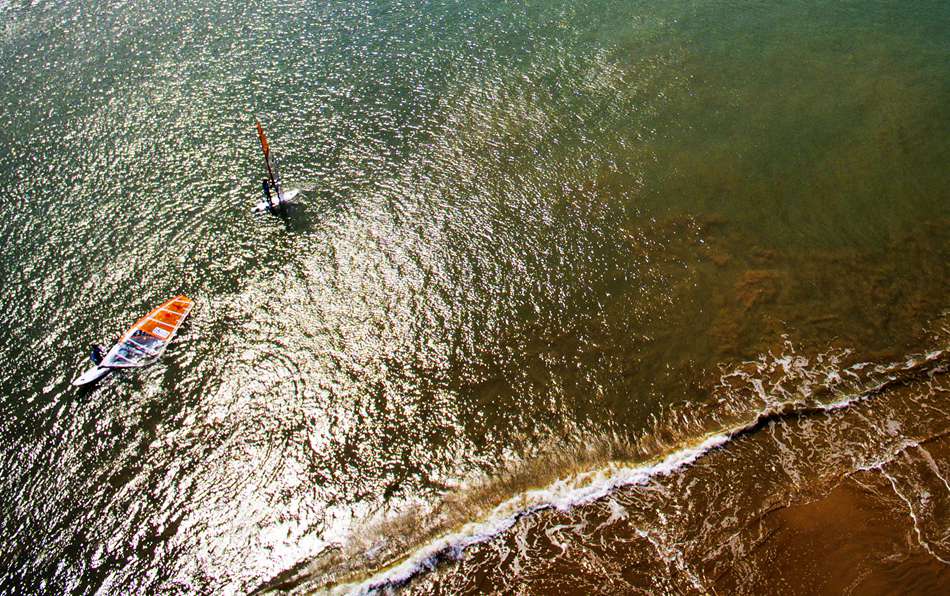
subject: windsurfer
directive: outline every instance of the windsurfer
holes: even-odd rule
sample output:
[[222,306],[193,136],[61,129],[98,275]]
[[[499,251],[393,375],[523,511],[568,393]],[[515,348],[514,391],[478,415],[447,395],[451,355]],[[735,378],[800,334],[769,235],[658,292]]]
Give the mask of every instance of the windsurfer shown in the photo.
[[90,358],[94,364],[98,365],[102,362],[104,355],[104,350],[101,346],[93,344],[91,350]]
[[263,187],[264,198],[269,210],[273,210],[273,204],[271,194],[271,188],[269,183],[267,179],[263,179],[262,183]]
[[264,158],[267,175],[262,181],[264,200],[253,208],[253,212],[267,212],[275,214],[301,192],[297,189],[292,189],[286,192],[282,190],[282,185],[276,157],[271,154],[269,145],[262,126],[257,120],[257,130]]

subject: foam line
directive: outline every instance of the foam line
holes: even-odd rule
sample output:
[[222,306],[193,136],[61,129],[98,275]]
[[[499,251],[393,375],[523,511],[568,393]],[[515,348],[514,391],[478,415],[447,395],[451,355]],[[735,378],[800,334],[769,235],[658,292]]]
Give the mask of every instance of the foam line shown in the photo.
[[711,435],[697,445],[677,450],[655,463],[630,467],[614,464],[595,471],[578,474],[555,482],[545,488],[527,491],[509,499],[494,508],[485,520],[466,524],[458,531],[434,540],[415,551],[411,556],[399,564],[381,572],[361,583],[339,585],[333,588],[332,593],[347,593],[368,594],[384,588],[402,585],[422,571],[431,569],[443,559],[458,559],[469,546],[485,542],[510,529],[522,517],[547,509],[566,510],[595,501],[624,486],[646,484],[652,477],[666,475],[694,462],[704,454],[727,443],[732,436],[747,427],[743,426],[733,432]]
[[913,504],[910,499],[903,494],[898,488],[896,479],[881,468],[881,473],[887,478],[897,496],[907,505],[909,515],[913,523],[914,529],[917,535],[918,541],[922,548],[927,552],[935,559],[945,565],[950,565],[950,561],[942,558],[934,552],[929,543],[925,538],[919,526],[918,519],[913,508]]
[[[367,594],[402,585],[421,572],[433,569],[441,560],[458,560],[468,547],[488,541],[513,527],[521,518],[543,510],[554,509],[565,511],[603,498],[622,487],[647,484],[654,477],[668,475],[694,462],[705,454],[724,445],[734,438],[755,430],[765,422],[786,416],[818,411],[833,411],[870,398],[892,385],[903,381],[900,375],[886,374],[882,381],[862,391],[846,395],[830,403],[785,402],[762,410],[750,421],[705,437],[699,442],[679,449],[654,462],[632,466],[611,463],[601,468],[560,479],[541,489],[525,491],[499,504],[482,520],[470,522],[457,531],[437,538],[419,548],[400,563],[379,572],[364,581],[337,585],[330,589],[333,594],[347,593]],[[935,350],[925,355],[921,361],[902,363],[904,370],[914,369],[941,359],[947,350]],[[893,368],[884,372],[893,373]]]

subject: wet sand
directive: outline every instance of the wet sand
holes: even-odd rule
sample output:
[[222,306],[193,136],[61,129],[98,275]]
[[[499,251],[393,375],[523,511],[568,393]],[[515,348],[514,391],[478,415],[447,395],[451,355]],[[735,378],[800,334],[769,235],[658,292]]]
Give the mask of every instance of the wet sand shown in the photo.
[[[856,472],[845,478],[827,494],[814,501],[778,509],[762,518],[759,531],[766,537],[758,548],[749,553],[745,564],[763,570],[772,570],[767,579],[756,573],[757,581],[749,583],[738,568],[725,573],[714,581],[715,591],[721,593],[757,593],[888,594],[903,593],[930,594],[945,593],[950,585],[950,566],[936,557],[946,560],[948,552],[947,535],[950,494],[940,490],[942,481],[933,470],[924,481],[926,485],[937,489],[922,506],[935,508],[924,521],[927,549],[918,540],[908,506],[881,470]],[[925,448],[942,467],[941,475],[950,471],[950,440],[945,436],[926,443]],[[910,448],[905,457],[909,459],[920,455]]]

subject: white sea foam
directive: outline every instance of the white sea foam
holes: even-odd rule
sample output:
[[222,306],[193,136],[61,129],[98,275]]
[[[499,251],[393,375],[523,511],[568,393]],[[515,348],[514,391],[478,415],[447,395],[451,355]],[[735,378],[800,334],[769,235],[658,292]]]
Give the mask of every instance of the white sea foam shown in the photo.
[[[557,480],[544,488],[525,491],[504,501],[479,520],[467,523],[458,530],[435,539],[416,550],[400,563],[379,572],[361,582],[337,585],[330,591],[337,594],[346,593],[367,594],[401,585],[419,573],[434,568],[441,559],[459,559],[468,547],[488,541],[511,528],[523,517],[543,510],[554,509],[564,511],[602,499],[621,487],[646,484],[653,478],[670,474],[694,462],[705,454],[729,442],[732,438],[753,428],[763,420],[782,414],[782,407],[772,406],[760,412],[754,419],[715,434],[708,435],[699,442],[676,450],[662,458],[645,464],[631,465],[612,463],[595,470],[575,474]],[[885,379],[873,386],[852,394],[846,394],[836,400],[811,406],[826,411],[833,411],[867,399],[894,380],[894,375],[886,375]],[[924,362],[932,361],[944,355],[946,350],[936,350],[925,355]],[[886,462],[872,462],[857,469],[877,469]],[[890,367],[880,367],[882,373],[890,372],[903,363]],[[763,386],[755,388],[760,396],[768,396]],[[805,405],[799,402],[785,402],[782,406]],[[864,367],[863,363],[850,368],[858,370]]]
[[459,558],[468,547],[485,542],[510,529],[521,517],[545,509],[557,509],[563,511],[601,499],[620,487],[645,484],[653,477],[667,475],[694,462],[704,454],[724,444],[743,427],[730,432],[709,436],[698,444],[680,449],[655,462],[636,466],[625,466],[621,464],[611,464],[595,471],[580,473],[556,481],[545,488],[526,491],[499,504],[482,520],[468,523],[456,532],[441,537],[418,549],[404,561],[360,583],[336,586],[332,593],[350,593],[365,594],[404,583],[421,571],[433,568],[441,558]]

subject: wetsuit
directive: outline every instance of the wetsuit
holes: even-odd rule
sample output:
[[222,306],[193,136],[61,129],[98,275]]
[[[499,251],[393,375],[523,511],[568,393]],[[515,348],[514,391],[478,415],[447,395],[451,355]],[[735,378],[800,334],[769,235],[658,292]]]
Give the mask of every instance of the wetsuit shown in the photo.
[[262,180],[263,187],[263,191],[265,200],[268,206],[268,209],[273,209],[273,206],[270,189],[270,186],[267,179]]

